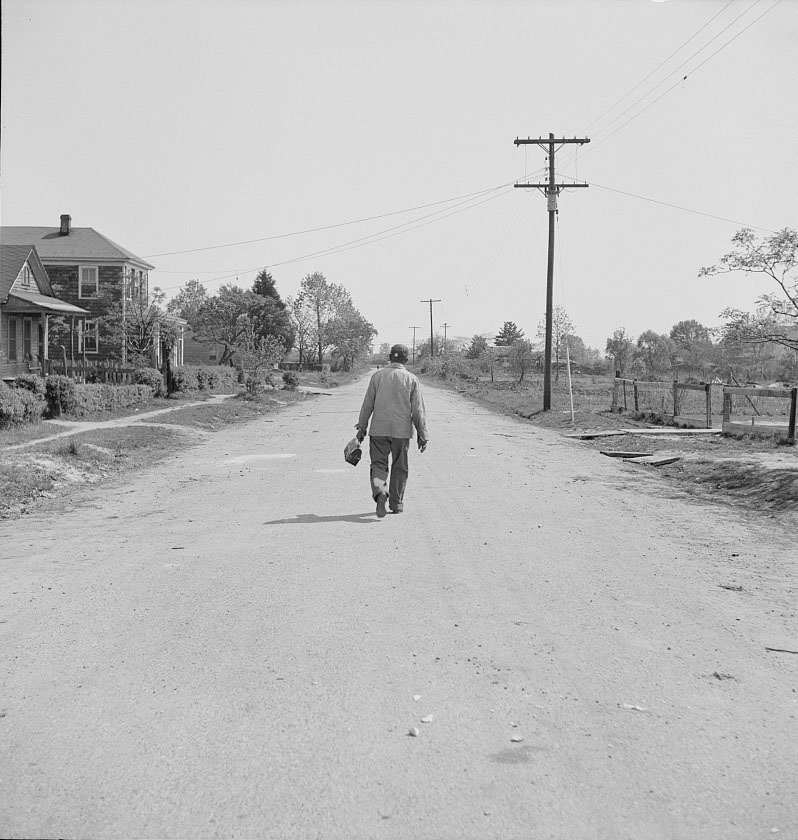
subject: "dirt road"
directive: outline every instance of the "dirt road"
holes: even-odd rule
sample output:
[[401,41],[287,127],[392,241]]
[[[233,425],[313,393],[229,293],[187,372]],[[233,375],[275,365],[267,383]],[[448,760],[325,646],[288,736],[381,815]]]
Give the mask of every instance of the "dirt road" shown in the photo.
[[351,468],[341,458],[366,384],[361,382],[217,436],[112,488],[94,488],[89,503],[52,519],[44,514],[0,525],[0,736],[0,835],[5,837],[200,838],[599,838],[611,840],[798,838],[798,654],[798,632],[795,535],[669,493],[658,477],[515,419],[489,413],[449,392],[426,389],[432,439],[426,454],[412,456],[405,514],[377,520],[368,492],[367,463]]

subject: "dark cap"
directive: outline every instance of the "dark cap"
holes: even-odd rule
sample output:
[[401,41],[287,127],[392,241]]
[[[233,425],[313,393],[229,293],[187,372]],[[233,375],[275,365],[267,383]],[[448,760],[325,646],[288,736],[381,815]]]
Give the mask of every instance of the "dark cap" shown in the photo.
[[409,353],[408,348],[402,344],[396,344],[391,347],[390,354],[390,362],[406,363],[408,359]]

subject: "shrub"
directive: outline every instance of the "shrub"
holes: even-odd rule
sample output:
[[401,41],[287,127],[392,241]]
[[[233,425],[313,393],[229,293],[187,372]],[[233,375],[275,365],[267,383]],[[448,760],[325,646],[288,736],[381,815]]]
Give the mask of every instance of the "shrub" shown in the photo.
[[64,413],[72,413],[76,407],[75,384],[73,380],[63,375],[52,375],[47,378],[45,388],[45,396],[48,414],[52,416],[58,416]]
[[295,372],[291,371],[285,371],[282,376],[285,391],[286,390],[294,391],[298,386],[299,382],[299,378]]
[[202,366],[198,368],[198,377],[200,389],[212,392],[233,392],[237,390],[238,378],[238,369],[228,366]]
[[199,386],[196,367],[187,367],[176,367],[172,369],[173,383],[173,387],[176,392],[181,393],[198,390]]
[[14,384],[14,388],[23,388],[43,398],[45,394],[45,378],[32,374],[24,374],[16,377]]
[[151,400],[153,393],[150,386],[141,384],[135,385],[85,384],[75,386],[75,406],[71,412],[76,416],[83,416],[110,412],[145,404]]
[[0,428],[28,423],[38,423],[42,418],[46,404],[43,396],[25,388],[13,388],[0,381]]
[[173,386],[177,392],[182,393],[199,390],[213,392],[232,393],[237,390],[239,375],[238,369],[228,366],[192,366],[173,368]]
[[152,389],[153,395],[157,397],[164,396],[164,388],[163,377],[160,371],[154,368],[138,368],[133,373],[132,377],[135,384],[146,385]]

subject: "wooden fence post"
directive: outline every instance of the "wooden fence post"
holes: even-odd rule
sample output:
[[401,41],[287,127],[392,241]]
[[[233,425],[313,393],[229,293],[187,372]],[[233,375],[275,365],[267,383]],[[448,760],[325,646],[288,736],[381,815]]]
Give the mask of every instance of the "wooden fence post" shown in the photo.
[[727,392],[724,385],[723,398],[723,405],[722,414],[723,422],[726,423],[730,421],[731,411],[731,405],[732,401],[731,394]]
[[613,385],[613,392],[611,410],[612,413],[616,413],[618,410],[618,385],[619,373],[620,372],[616,371],[615,377]]
[[705,385],[706,397],[706,428],[708,429],[712,428],[712,394],[711,392],[712,386],[710,382]]
[[624,407],[624,411],[628,410],[627,409],[627,381],[624,377],[623,382],[623,393]]
[[639,413],[639,396],[638,383],[636,379],[633,382],[634,401],[634,405],[635,413]]
[[788,428],[788,440],[791,444],[795,444],[796,426],[796,404],[798,401],[798,387],[791,388],[789,425]]
[[673,416],[674,420],[678,415],[679,411],[678,400],[678,380],[674,380],[673,385]]

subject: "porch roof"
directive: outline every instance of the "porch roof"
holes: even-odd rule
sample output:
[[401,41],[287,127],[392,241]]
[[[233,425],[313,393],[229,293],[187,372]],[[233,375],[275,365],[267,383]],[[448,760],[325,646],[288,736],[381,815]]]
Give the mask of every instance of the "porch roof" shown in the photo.
[[8,313],[45,312],[64,315],[87,316],[91,314],[86,310],[56,298],[43,295],[33,292],[15,290],[9,294],[7,304],[3,307]]

